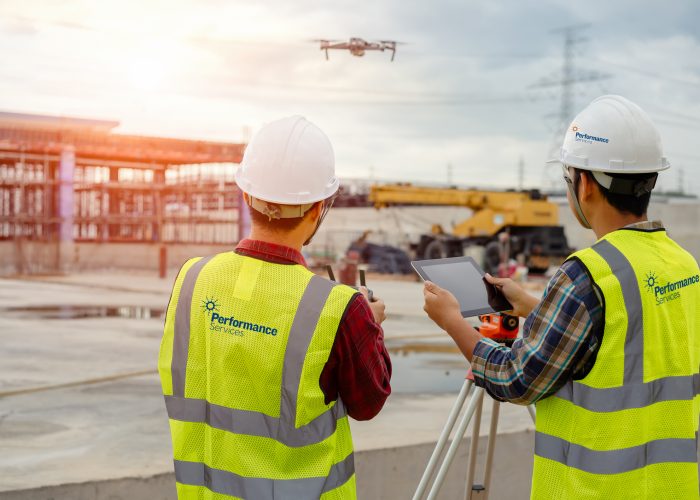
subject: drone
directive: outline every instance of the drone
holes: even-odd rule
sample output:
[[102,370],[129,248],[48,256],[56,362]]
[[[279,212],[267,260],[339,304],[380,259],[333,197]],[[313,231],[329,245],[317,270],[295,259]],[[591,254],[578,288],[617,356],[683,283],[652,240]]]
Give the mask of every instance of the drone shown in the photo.
[[396,45],[401,42],[385,40],[374,42],[365,41],[364,39],[353,37],[348,42],[344,42],[337,40],[317,40],[320,44],[320,49],[325,51],[326,60],[329,60],[328,49],[337,49],[348,50],[354,56],[360,57],[364,56],[365,51],[372,50],[383,51],[387,50],[392,52],[391,61],[395,59]]

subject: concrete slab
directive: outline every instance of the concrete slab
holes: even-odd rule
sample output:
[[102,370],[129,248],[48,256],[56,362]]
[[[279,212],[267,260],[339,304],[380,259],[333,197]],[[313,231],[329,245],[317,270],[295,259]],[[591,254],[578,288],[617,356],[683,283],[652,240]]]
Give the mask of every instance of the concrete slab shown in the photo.
[[[164,308],[167,303],[171,280],[166,283],[152,277],[135,274],[93,274],[51,278],[50,283],[34,280],[0,280],[0,373],[0,493],[0,498],[172,498],[172,470],[170,436],[155,365],[163,320],[121,318],[45,319],[18,312],[8,312],[6,308],[53,305],[114,305]],[[408,495],[393,496],[384,481],[402,481],[402,491],[414,489],[418,479],[416,472],[422,469],[452,405],[468,363],[452,350],[448,357],[431,360],[440,365],[432,371],[447,370],[452,376],[434,381],[430,394],[415,394],[408,379],[404,384],[408,388],[391,395],[383,412],[371,422],[351,422],[358,456],[358,480],[365,498],[404,498]],[[398,353],[407,340],[450,348],[449,339],[423,315],[420,283],[375,280],[370,286],[385,299],[390,316],[384,326],[388,343]],[[532,424],[525,409],[504,404],[500,427],[514,446],[529,450]],[[527,470],[518,488],[527,492]],[[461,481],[455,473],[455,485],[445,487],[447,493]],[[463,449],[458,467],[465,466]],[[407,354],[394,354],[396,359]]]

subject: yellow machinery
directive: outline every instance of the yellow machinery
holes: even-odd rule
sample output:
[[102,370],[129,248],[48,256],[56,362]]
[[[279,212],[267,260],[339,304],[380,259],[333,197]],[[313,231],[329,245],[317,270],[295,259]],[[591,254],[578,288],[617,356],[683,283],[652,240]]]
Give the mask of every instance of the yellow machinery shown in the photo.
[[447,233],[438,225],[433,226],[432,234],[421,235],[421,240],[415,247],[416,257],[420,259],[463,255],[464,248],[471,245],[481,245],[486,248],[484,265],[492,272],[501,260],[504,246],[499,243],[499,234],[506,233],[510,238],[500,238],[504,243],[508,257],[523,256],[527,265],[534,271],[542,270],[555,263],[568,255],[570,251],[562,228],[558,223],[558,207],[537,191],[491,191],[420,187],[407,184],[372,185],[368,199],[377,208],[400,205],[459,206],[469,208],[474,212],[471,217],[458,223]]

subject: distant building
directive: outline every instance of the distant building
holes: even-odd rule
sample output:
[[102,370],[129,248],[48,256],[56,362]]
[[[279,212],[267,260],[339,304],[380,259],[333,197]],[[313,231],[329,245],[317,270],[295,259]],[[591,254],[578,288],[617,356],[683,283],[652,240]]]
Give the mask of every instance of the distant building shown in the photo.
[[0,112],[0,247],[4,246],[0,263],[0,270],[19,272],[48,272],[82,267],[75,255],[88,250],[74,246],[98,243],[167,244],[230,245],[239,239],[239,193],[233,179],[233,165],[241,161],[245,145],[118,134],[112,130],[120,124],[115,121]]

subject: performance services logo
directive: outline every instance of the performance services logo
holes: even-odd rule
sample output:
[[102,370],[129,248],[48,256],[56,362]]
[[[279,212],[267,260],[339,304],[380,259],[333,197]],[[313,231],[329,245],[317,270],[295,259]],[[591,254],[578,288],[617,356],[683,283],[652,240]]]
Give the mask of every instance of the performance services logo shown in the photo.
[[209,317],[209,330],[215,332],[220,332],[242,337],[245,336],[246,331],[262,333],[267,335],[276,336],[278,332],[277,329],[262,324],[240,320],[232,315],[224,315],[219,312],[220,303],[215,299],[207,297],[203,302],[202,308]]
[[609,143],[609,139],[604,137],[593,136],[583,132],[579,132],[579,128],[577,125],[573,125],[571,130],[575,133],[575,142],[583,142],[588,144],[592,144],[594,142],[605,143]]
[[202,301],[203,305],[202,306],[206,314],[210,315],[211,316],[213,312],[218,311],[219,304],[218,303],[214,298],[211,298],[207,297],[206,299]]
[[670,282],[663,285],[659,283],[659,279],[655,272],[648,272],[644,278],[643,285],[649,293],[653,293],[656,301],[656,305],[661,305],[665,303],[676,299],[681,296],[681,289],[700,282],[700,275],[696,275],[680,280],[674,282]]

